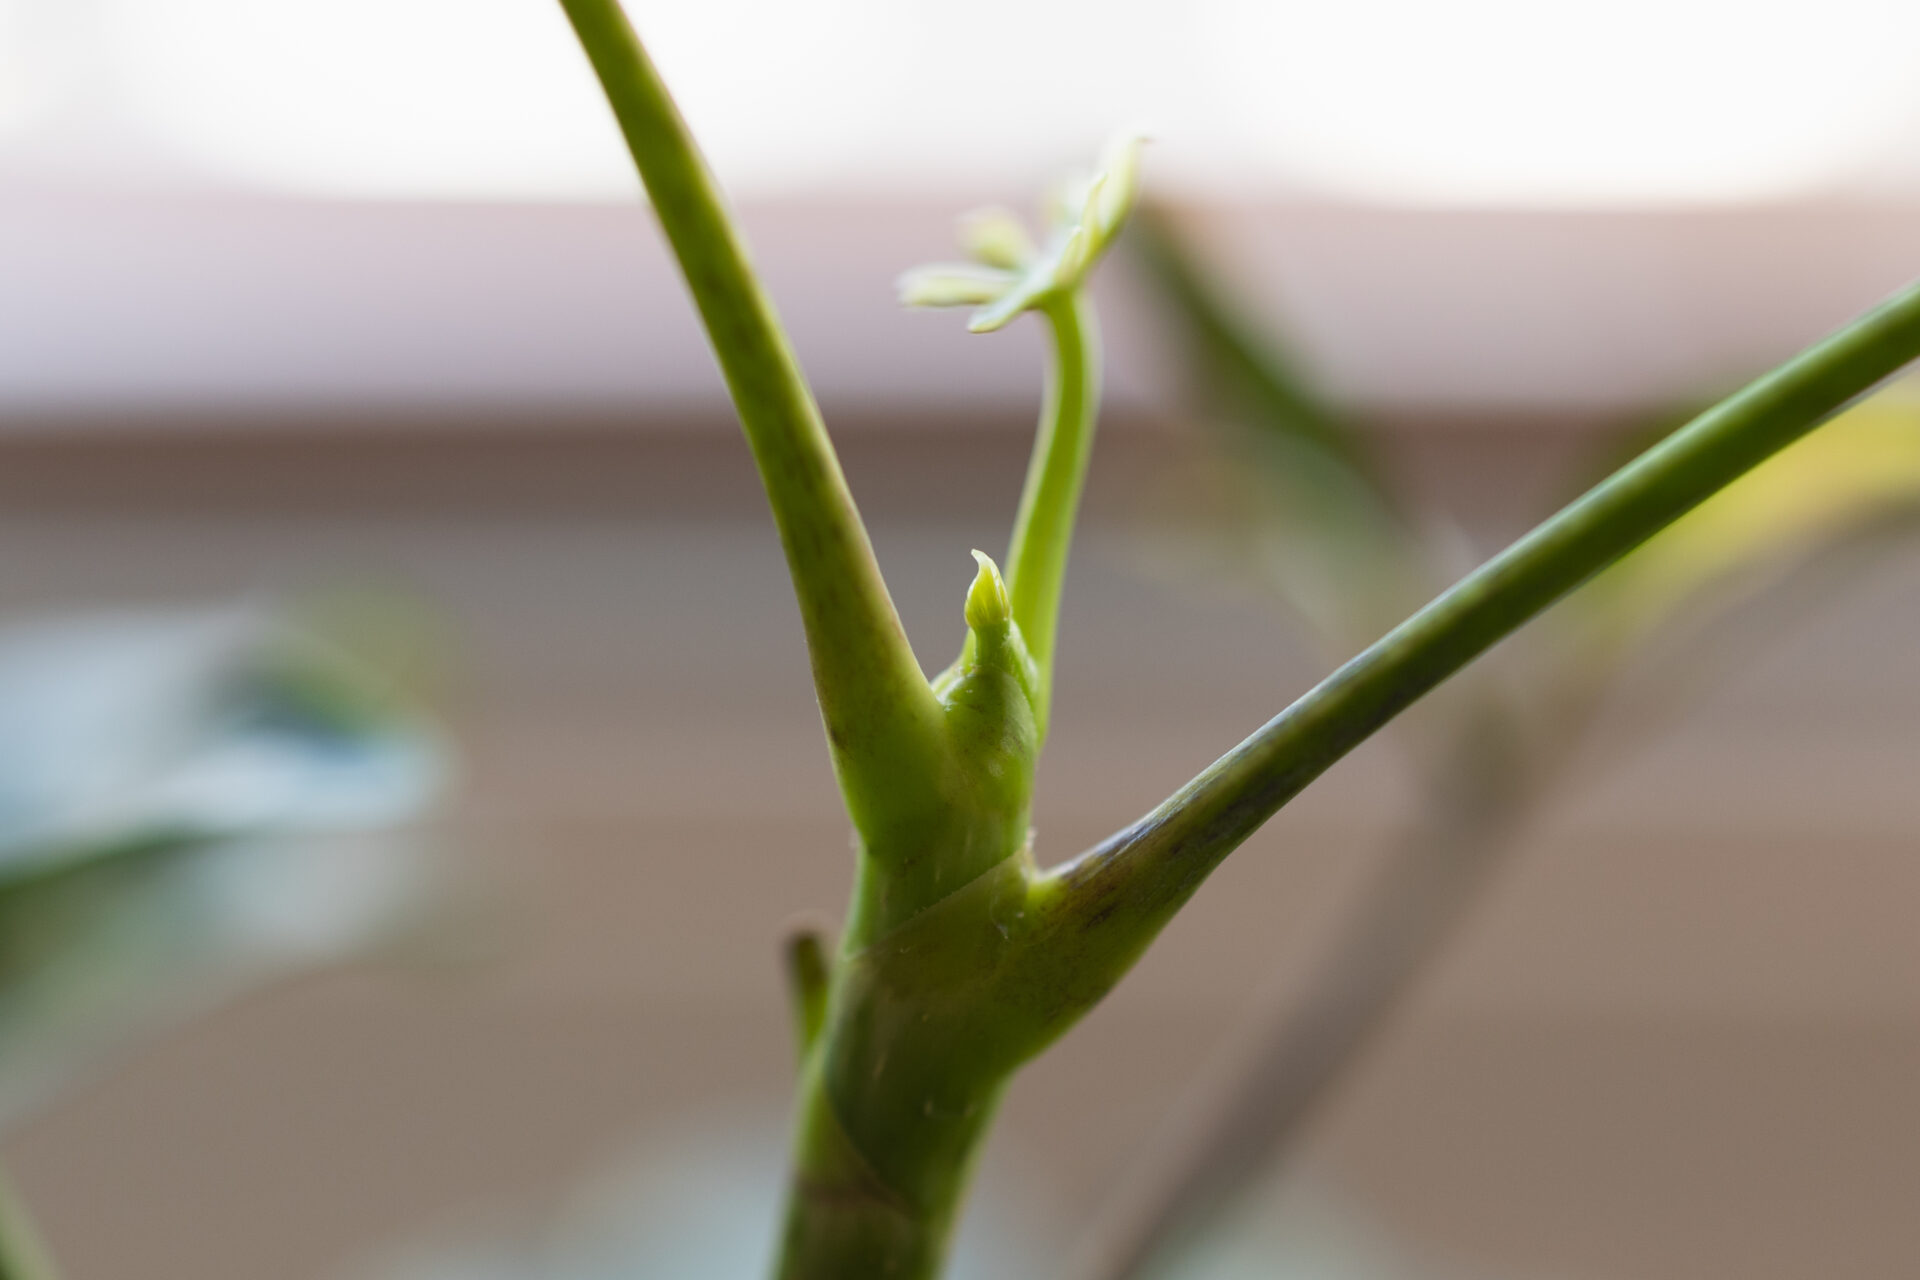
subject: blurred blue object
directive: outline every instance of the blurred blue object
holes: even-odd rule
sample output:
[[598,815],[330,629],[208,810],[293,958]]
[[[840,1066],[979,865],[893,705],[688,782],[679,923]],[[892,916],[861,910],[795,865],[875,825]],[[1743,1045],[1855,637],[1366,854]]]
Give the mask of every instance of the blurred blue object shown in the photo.
[[1428,1250],[1405,1249],[1369,1207],[1310,1169],[1293,1168],[1265,1180],[1259,1195],[1243,1196],[1191,1242],[1185,1251],[1148,1272],[1161,1280],[1468,1280],[1485,1280],[1488,1272],[1435,1261]]
[[[572,1192],[556,1218],[516,1232],[486,1221],[416,1242],[404,1251],[348,1273],[358,1280],[732,1280],[771,1274],[777,1206],[785,1189],[785,1118],[750,1106],[723,1116],[687,1117],[680,1135],[652,1139],[634,1160]],[[957,1233],[950,1280],[995,1280],[1042,1275],[1046,1270],[1029,1240],[1032,1214],[1016,1168],[1004,1168],[986,1180]]]
[[0,1128],[12,1123],[51,1086],[127,1038],[278,973],[341,956],[393,929],[418,902],[427,879],[426,847],[409,827],[430,809],[449,781],[449,754],[439,735],[376,672],[339,649],[254,609],[193,613],[113,613],[29,622],[0,631]]

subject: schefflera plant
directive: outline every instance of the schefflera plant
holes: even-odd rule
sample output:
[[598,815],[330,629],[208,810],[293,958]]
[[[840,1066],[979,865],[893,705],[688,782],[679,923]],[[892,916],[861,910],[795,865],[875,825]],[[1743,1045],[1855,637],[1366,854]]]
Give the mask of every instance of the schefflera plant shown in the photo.
[[1686,425],[1459,582],[1321,682],[1151,812],[1078,858],[1042,869],[1028,841],[1034,765],[1046,732],[1059,596],[1097,405],[1098,354],[1085,276],[1118,231],[1133,189],[1134,143],[1122,141],[1099,176],[1058,201],[1046,239],[1034,245],[1005,214],[974,219],[964,234],[975,263],[910,273],[902,287],[910,303],[980,306],[971,327],[984,331],[1035,311],[1053,338],[1045,408],[1003,575],[983,553],[964,604],[965,639],[954,665],[927,679],[904,633],[810,391],[705,163],[617,0],[560,0],[599,77],[704,322],[766,489],[794,582],[833,767],[858,839],[853,896],[837,947],[805,934],[789,947],[802,1057],[790,1189],[777,1270],[787,1280],[917,1279],[937,1275],[974,1158],[1009,1076],[1071,1026],[1117,982],[1216,865],[1294,795],[1397,713],[1568,591],[1920,354],[1920,288],[1907,291]]

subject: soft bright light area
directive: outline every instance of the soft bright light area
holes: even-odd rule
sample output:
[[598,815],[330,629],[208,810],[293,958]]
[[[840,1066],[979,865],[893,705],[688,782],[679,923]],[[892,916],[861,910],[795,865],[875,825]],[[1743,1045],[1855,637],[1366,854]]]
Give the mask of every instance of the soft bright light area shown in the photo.
[[[1571,205],[1742,200],[1835,185],[1920,186],[1920,5],[1907,0],[1446,0],[1191,0],[1178,7],[1139,0],[631,0],[629,7],[729,185],[749,191],[1011,187],[1085,155],[1116,124],[1147,124],[1164,140],[1152,163],[1159,180],[1236,191],[1300,188],[1396,203]],[[598,93],[554,0],[0,0],[0,174],[35,130],[118,159],[141,148],[183,177],[332,196],[419,198],[628,198],[635,186]]]
[[1609,0],[1604,4],[1503,0],[1364,0],[1268,6],[1221,0],[1212,60],[1242,113],[1247,145],[1272,167],[1316,184],[1377,198],[1533,204],[1732,199],[1780,194],[1859,173],[1894,148],[1920,112],[1920,6],[1909,0],[1821,0],[1817,4],[1756,0]]
[[519,196],[633,193],[634,181],[618,170],[625,153],[556,4],[548,0],[113,0],[103,22],[108,54],[134,126],[185,160],[222,178],[287,190],[350,196]]
[[72,51],[76,43],[63,30],[70,14],[40,0],[0,0],[0,139],[33,127],[43,110],[58,98],[70,78]]

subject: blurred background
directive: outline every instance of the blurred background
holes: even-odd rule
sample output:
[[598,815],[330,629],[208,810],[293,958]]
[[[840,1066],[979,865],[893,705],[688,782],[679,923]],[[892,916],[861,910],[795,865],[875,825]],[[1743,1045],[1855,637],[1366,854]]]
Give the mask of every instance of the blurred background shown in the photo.
[[[515,1280],[756,1274],[769,1248],[791,1057],[776,946],[795,911],[839,909],[852,867],[780,553],[721,386],[585,63],[551,0],[0,0],[0,697],[0,916],[25,942],[0,941],[0,1156],[70,1280]],[[1920,8],[1890,0],[1367,3],[629,0],[631,12],[730,191],[824,407],[922,663],[948,661],[975,548],[1004,548],[1040,391],[1040,343],[1027,325],[988,339],[891,301],[899,270],[952,255],[952,216],[995,200],[1022,208],[1119,125],[1147,129],[1150,213],[1104,274],[1109,393],[1065,610],[1058,710],[1035,813],[1042,861],[1066,858],[1138,815],[1405,611],[1656,434],[1920,275]],[[1920,403],[1898,385],[1603,583],[1316,785],[1229,862],[1115,996],[1013,1085],[965,1231],[971,1276],[1684,1278],[1889,1277],[1920,1268],[1920,659]]]

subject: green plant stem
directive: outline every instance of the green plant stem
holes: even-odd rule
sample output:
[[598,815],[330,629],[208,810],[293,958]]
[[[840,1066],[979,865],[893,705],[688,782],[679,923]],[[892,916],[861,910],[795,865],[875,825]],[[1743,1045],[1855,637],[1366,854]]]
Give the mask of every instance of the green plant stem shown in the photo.
[[1092,446],[1098,410],[1100,373],[1095,311],[1078,288],[1048,303],[1043,312],[1052,338],[1053,352],[1034,449],[1014,527],[1008,559],[1008,581],[1014,619],[1021,631],[1040,678],[1034,709],[1039,740],[1044,743],[1048,723],[1059,610],[1074,524]]
[[1213,868],[1284,803],[1398,713],[1567,592],[1920,355],[1920,287],[1912,287],[1698,417],[1497,555],[1334,673],[1141,820],[1051,874],[1035,891],[1051,918],[1044,931],[1062,941],[1054,951],[1070,967],[1059,975],[1093,997],[1112,984]]
[[606,93],[706,327],[768,494],[796,588],[829,745],[851,816],[865,844],[879,856],[911,857],[914,850],[896,850],[897,836],[939,803],[937,789],[948,755],[940,708],[910,648],[808,386],[768,299],[759,284],[710,172],[617,0],[560,0]]

